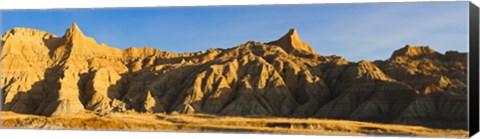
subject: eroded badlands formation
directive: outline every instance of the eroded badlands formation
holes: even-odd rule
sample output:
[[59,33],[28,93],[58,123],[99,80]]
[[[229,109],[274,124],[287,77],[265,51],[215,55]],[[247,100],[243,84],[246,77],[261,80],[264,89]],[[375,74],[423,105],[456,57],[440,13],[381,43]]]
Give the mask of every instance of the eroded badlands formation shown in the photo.
[[25,28],[15,28],[6,32],[2,37],[3,47],[1,57],[2,67],[1,76],[3,111],[48,116],[92,112],[103,115],[113,112],[124,112],[129,111],[153,113],[204,113],[218,115],[327,118],[399,124],[416,125],[438,128],[467,128],[466,65],[466,53],[451,51],[441,54],[428,47],[406,46],[394,52],[388,60],[350,62],[338,56],[323,56],[318,54],[306,43],[299,38],[296,30],[292,29],[278,40],[267,43],[250,41],[229,49],[211,49],[202,52],[186,53],[178,53],[166,52],[152,48],[131,48],[122,50],[99,44],[92,38],[85,36],[77,25],[73,24],[62,37],[38,30]]

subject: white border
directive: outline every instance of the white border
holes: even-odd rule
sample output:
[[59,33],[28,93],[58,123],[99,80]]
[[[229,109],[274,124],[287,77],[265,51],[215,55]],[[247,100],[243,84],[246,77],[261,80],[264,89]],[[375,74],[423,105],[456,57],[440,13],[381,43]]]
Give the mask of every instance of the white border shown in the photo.
[[[179,6],[208,6],[231,5],[251,5],[274,4],[300,4],[323,3],[353,3],[351,2],[360,3],[383,2],[414,2],[429,1],[427,0],[5,0],[0,3],[0,9],[40,9],[63,8],[91,8],[114,7],[156,7]],[[435,1],[466,1],[464,0],[432,0]]]
[[[129,7],[158,7],[181,6],[208,6],[231,5],[251,5],[274,4],[298,4],[321,3],[353,3],[390,2],[414,2],[429,1],[427,0],[80,0],[2,0],[0,3],[0,10],[25,9],[53,9],[76,8],[96,8]],[[0,129],[0,138],[17,139],[25,138],[32,139],[52,139],[56,138],[67,139],[110,139],[140,139],[155,138],[196,139],[206,138],[207,139],[254,139],[258,138],[293,139],[310,139],[327,138],[336,139],[357,138],[361,139],[380,138],[389,138],[393,139],[410,138],[408,137],[393,137],[355,136],[328,136],[306,135],[289,135],[267,134],[244,134],[222,133],[179,133],[157,132],[140,132],[118,131],[85,131],[63,130],[33,130],[11,129]],[[478,6],[480,6],[480,0],[471,0]],[[480,135],[477,135],[473,138],[480,138]],[[448,0],[433,0],[436,1],[450,1]],[[0,24],[1,26],[2,19],[0,19]]]

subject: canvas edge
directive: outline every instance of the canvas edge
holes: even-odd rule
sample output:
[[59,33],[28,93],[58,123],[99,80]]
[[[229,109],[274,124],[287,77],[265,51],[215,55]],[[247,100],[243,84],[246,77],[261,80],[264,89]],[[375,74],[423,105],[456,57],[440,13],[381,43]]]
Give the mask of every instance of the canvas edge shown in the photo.
[[469,75],[467,75],[469,78],[467,82],[468,86],[468,124],[469,122],[468,128],[470,137],[476,134],[479,130],[479,8],[473,3],[469,1],[469,48],[468,65]]

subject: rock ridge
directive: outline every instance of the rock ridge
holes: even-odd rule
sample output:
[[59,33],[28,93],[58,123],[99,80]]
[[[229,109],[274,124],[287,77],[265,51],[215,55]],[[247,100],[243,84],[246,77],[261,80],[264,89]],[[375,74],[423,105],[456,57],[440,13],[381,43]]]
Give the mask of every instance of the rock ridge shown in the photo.
[[15,28],[2,35],[2,111],[50,116],[92,112],[102,116],[115,112],[178,113],[203,113],[221,115],[326,118],[426,126],[435,128],[466,129],[466,98],[466,53],[451,51],[444,54],[438,53],[430,47],[407,46],[393,52],[392,57],[386,60],[350,62],[339,56],[320,56],[306,43],[300,39],[297,30],[291,29],[278,40],[267,43],[263,43],[250,41],[229,49],[210,49],[206,51],[186,53],[176,53],[166,52],[152,48],[131,48],[122,50],[97,43],[93,38],[86,36],[74,22],[61,38],[44,31],[24,28]]

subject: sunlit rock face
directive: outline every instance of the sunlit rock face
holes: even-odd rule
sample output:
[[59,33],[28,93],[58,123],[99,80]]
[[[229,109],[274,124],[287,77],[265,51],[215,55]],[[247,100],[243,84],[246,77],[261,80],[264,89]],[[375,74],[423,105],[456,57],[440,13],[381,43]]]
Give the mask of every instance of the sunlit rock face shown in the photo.
[[278,40],[267,43],[263,43],[250,41],[228,49],[210,49],[202,52],[182,53],[166,52],[152,48],[131,48],[122,50],[99,44],[92,38],[85,36],[75,23],[61,37],[39,30],[23,28],[15,28],[6,32],[2,37],[2,65],[1,78],[3,111],[50,116],[91,112],[103,115],[113,112],[123,112],[130,111],[150,113],[204,113],[220,115],[292,117],[327,118],[401,124],[419,125],[442,128],[467,128],[466,65],[466,53],[452,51],[442,54],[427,46],[406,46],[394,52],[388,60],[350,62],[338,56],[323,56],[318,54],[306,43],[300,39],[296,30],[292,29]]

